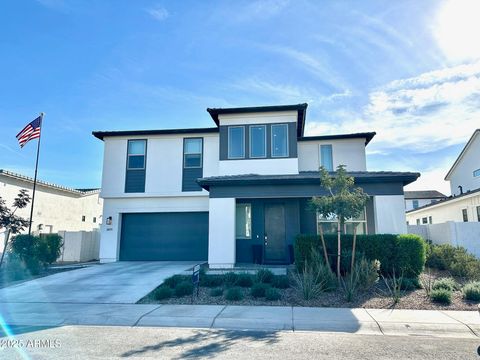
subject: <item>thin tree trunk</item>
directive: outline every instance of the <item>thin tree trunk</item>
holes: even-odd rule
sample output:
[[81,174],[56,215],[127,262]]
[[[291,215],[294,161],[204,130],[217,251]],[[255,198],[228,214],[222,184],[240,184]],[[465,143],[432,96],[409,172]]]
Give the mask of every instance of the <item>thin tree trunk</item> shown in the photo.
[[357,227],[354,223],[353,238],[352,250],[351,265],[351,271],[349,271],[353,274],[355,259],[356,245]]
[[2,254],[0,261],[0,267],[1,269],[1,265],[2,266],[6,251],[8,243],[10,232],[9,230],[6,230],[6,234],[4,246]]
[[341,280],[340,263],[341,265],[341,222],[339,219],[337,227],[337,277],[339,284]]
[[326,245],[324,237],[323,229],[321,225],[320,226],[319,228],[320,232],[320,236],[322,243],[323,251],[325,259],[326,264],[330,270],[330,265],[328,257],[327,248],[326,250]]

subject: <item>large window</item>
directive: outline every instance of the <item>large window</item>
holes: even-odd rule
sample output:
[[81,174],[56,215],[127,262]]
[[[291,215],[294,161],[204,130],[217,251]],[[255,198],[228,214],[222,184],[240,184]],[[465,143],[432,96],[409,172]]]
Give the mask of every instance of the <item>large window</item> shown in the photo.
[[242,203],[240,204],[236,204],[236,238],[247,239],[251,239],[252,234],[251,233],[251,204],[247,203]]
[[328,171],[333,171],[333,160],[332,145],[322,145],[320,146],[320,150],[321,166],[322,166]]
[[250,126],[249,130],[250,132],[250,158],[266,158],[266,125],[256,125],[254,126]]
[[138,170],[145,169],[145,158],[146,144],[146,140],[128,140],[128,149],[127,170]]
[[232,126],[228,128],[228,159],[237,159],[245,157],[245,128],[242,126]]
[[467,209],[462,209],[462,214],[463,222],[468,222],[468,216]]
[[473,176],[476,177],[480,177],[480,169],[476,169],[478,170],[473,171]]
[[[366,212],[365,209],[358,218],[354,219],[350,219],[346,220],[344,227],[343,232],[348,234],[352,234],[355,227],[357,228],[357,234],[367,234],[367,229]],[[337,216],[333,215],[327,218],[322,216],[317,213],[317,233],[320,234],[320,227],[322,227],[324,233],[337,233]]]
[[184,168],[201,168],[202,166],[203,138],[184,138]]
[[288,157],[288,124],[278,124],[271,126],[271,145],[272,157]]

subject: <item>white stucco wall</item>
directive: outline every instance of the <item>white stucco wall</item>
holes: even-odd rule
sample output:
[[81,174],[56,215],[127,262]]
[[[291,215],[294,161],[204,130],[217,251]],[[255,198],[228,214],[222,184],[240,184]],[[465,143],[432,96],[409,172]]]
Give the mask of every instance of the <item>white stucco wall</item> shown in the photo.
[[235,220],[235,216],[236,202],[234,198],[212,198],[210,201],[209,212],[209,236],[208,263],[211,268],[229,268],[234,266],[236,258]]
[[[182,192],[183,152],[183,139],[190,137],[203,137],[204,141],[203,172],[203,177],[218,175],[219,169],[219,151],[218,134],[207,134],[180,134],[174,135],[115,137],[105,138],[104,159],[101,196],[104,198],[123,197],[181,196],[191,196],[193,192]],[[124,194],[125,186],[127,143],[131,139],[147,139],[146,177],[145,184],[145,192],[141,194]],[[207,195],[207,191],[201,190],[203,194]],[[198,196],[198,192],[192,196]]]
[[472,193],[474,194],[467,195],[444,202],[430,206],[424,209],[420,209],[406,213],[406,218],[410,225],[417,225],[417,219],[420,219],[420,225],[422,222],[422,218],[432,216],[432,223],[435,224],[443,223],[448,221],[463,222],[462,209],[467,209],[468,218],[469,222],[478,222],[477,211],[477,207],[480,206],[480,193]]
[[292,122],[297,122],[297,111],[283,111],[279,112],[270,112],[235,114],[221,114],[218,116],[219,122],[221,126],[226,125],[236,125],[259,124],[279,123]]
[[[100,262],[110,262],[118,260],[119,248],[121,232],[121,214],[125,213],[186,212],[209,211],[209,207],[208,196],[198,196],[179,197],[125,198],[109,198],[104,200],[103,223],[101,227],[100,258]],[[112,217],[112,224],[107,226],[106,221],[107,217]]]
[[339,165],[346,165],[347,171],[366,171],[365,139],[335,139],[337,140],[314,141],[300,141],[298,144],[298,166],[300,171],[317,171],[321,164],[320,157],[320,145],[332,145],[333,165],[335,169]]
[[375,219],[375,230],[377,234],[387,233],[398,234],[403,234],[407,232],[406,222],[405,218],[404,197],[403,195],[382,195],[382,196],[373,196]]
[[450,175],[450,180],[451,194],[460,195],[459,185],[463,187],[463,192],[471,191],[480,188],[480,176],[476,177],[473,176],[473,171],[480,169],[480,132],[477,132],[472,141]]
[[[41,233],[55,233],[62,230],[71,231],[91,231],[98,228],[101,221],[103,202],[99,197],[99,192],[84,196],[60,189],[56,189],[37,183],[35,195],[34,211],[33,216],[32,231],[38,233],[38,225],[42,225]],[[0,175],[0,197],[6,201],[6,205],[10,207],[21,189],[27,189],[31,197],[32,195],[33,183],[9,177],[10,176]],[[17,210],[16,214],[26,219],[30,219],[30,204],[26,208]],[[3,251],[4,229],[0,229],[0,245]],[[82,221],[82,216],[85,216],[85,221]],[[95,216],[96,222],[92,222]],[[24,232],[28,232],[28,227]]]
[[219,161],[219,175],[231,175],[254,174],[267,175],[290,174],[298,174],[299,171],[297,158],[282,158],[280,159],[263,159],[241,160],[225,160]]

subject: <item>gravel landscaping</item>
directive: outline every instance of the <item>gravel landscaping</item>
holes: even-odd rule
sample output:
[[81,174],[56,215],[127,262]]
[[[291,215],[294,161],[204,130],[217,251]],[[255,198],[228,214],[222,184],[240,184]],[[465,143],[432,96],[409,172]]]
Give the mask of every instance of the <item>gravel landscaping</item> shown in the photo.
[[[435,310],[477,310],[478,302],[464,300],[462,290],[453,291],[452,301],[450,305],[445,305],[432,302],[423,288],[409,291],[402,291],[400,300],[395,304],[383,280],[379,279],[368,291],[358,291],[352,302],[346,302],[343,290],[325,291],[314,299],[304,300],[293,287],[277,290],[280,295],[280,300],[272,301],[266,300],[265,297],[255,298],[251,295],[251,287],[237,287],[243,296],[241,300],[226,300],[227,286],[207,287],[202,285],[199,290],[199,296],[192,299],[191,295],[176,297],[175,295],[161,300],[155,299],[154,291],[138,302],[144,304],[197,304],[220,305],[246,305],[269,306],[294,306],[317,307],[374,308],[418,309]],[[431,283],[441,278],[451,277],[448,272],[428,269],[421,275],[421,283],[428,283],[429,277]],[[212,288],[222,289],[221,296],[212,296]],[[454,278],[461,287],[465,282],[459,278]]]

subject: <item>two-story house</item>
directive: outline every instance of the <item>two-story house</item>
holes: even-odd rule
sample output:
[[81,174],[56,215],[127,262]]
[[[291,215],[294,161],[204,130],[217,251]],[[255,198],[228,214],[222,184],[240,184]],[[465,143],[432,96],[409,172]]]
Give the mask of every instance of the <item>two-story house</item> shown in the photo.
[[102,227],[100,257],[102,262],[122,260],[185,260],[208,261],[210,268],[231,267],[239,263],[251,263],[260,259],[265,264],[283,264],[292,262],[289,249],[298,233],[316,233],[321,225],[327,232],[334,227],[332,219],[321,218],[309,209],[308,202],[311,197],[325,195],[325,190],[320,186],[318,168],[322,165],[332,172],[340,164],[346,165],[347,170],[370,196],[364,215],[345,225],[345,231],[351,232],[356,225],[359,233],[405,233],[406,229],[403,187],[417,179],[418,173],[394,172],[367,172],[365,148],[374,136],[374,132],[340,135],[304,136],[307,104],[293,105],[207,109],[215,124],[210,128],[163,130],[97,131],[92,134],[105,142],[101,196],[104,200],[104,223]]
[[447,198],[447,196],[440,192],[436,190],[421,190],[417,191],[404,191],[405,203],[405,210],[408,211],[434,203]]

